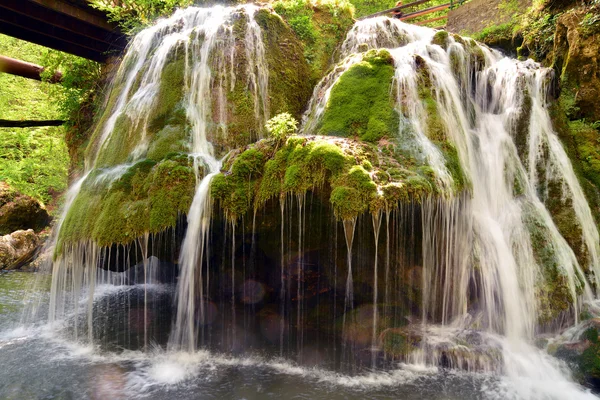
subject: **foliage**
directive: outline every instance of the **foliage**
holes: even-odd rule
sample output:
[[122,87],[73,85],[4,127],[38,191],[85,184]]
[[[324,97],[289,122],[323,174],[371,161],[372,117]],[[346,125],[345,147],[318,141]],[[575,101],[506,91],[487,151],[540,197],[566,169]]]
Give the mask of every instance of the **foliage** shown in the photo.
[[270,135],[275,138],[279,140],[285,140],[289,136],[297,132],[298,121],[289,113],[281,113],[271,118],[266,124],[266,128]]
[[170,15],[175,9],[188,6],[198,2],[190,0],[123,0],[116,2],[109,0],[91,0],[90,4],[94,7],[106,13],[111,21],[118,23],[122,30],[129,34],[133,34],[140,29],[149,25],[158,18],[163,16]]
[[58,106],[60,117],[66,120],[68,125],[83,130],[90,126],[84,126],[89,123],[92,118],[85,113],[89,110],[81,105],[88,103],[92,103],[101,90],[100,81],[102,64],[66,53],[48,50],[41,59],[41,63],[45,68],[41,78],[46,81],[52,77],[55,71],[61,71],[62,77],[60,85],[49,85],[49,94]]
[[[47,203],[58,193],[66,189],[67,179],[68,154],[64,139],[65,127],[42,127],[40,128],[0,128],[0,181],[5,181],[21,192]],[[66,91],[61,85],[53,85],[7,74],[0,74],[0,118],[17,120],[22,119],[58,119],[63,117],[60,102],[54,98],[54,94]],[[6,36],[0,35],[0,54],[41,65],[47,54],[59,52]]]
[[313,84],[321,78],[329,67],[333,55],[345,37],[346,33],[353,24],[354,6],[347,0],[278,0],[273,3],[274,9],[290,26],[296,35],[302,42],[304,46],[304,55],[311,68]]

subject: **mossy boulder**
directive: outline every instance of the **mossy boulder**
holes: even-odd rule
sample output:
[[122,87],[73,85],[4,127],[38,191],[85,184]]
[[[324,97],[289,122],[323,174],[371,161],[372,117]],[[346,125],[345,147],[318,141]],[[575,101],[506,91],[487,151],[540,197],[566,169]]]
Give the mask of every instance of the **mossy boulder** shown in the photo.
[[41,230],[49,224],[50,218],[44,206],[37,200],[29,196],[20,193],[4,182],[0,182],[0,235],[5,235],[18,230],[27,229]]
[[[116,119],[112,131],[101,146],[101,139],[106,124],[115,110],[118,98],[125,90],[124,71],[133,65],[125,65],[115,81],[104,112],[97,125],[87,150],[87,159],[94,168],[88,175],[61,228],[59,250],[65,244],[90,240],[101,246],[128,243],[144,233],[156,233],[175,226],[178,216],[187,213],[192,200],[197,176],[203,176],[203,171],[194,171],[193,163],[187,156],[191,151],[193,125],[185,105],[190,84],[186,70],[193,60],[186,59],[192,54],[183,41],[172,46],[167,55],[156,87],[143,92],[144,96],[155,91],[148,109],[140,108],[140,93],[135,93],[146,83],[142,78],[151,66],[152,57],[145,62],[126,94],[128,105]],[[311,94],[311,72],[303,53],[303,45],[294,32],[277,14],[266,8],[259,9],[254,16],[256,22],[262,29],[264,49],[264,65],[250,67],[250,62],[260,56],[261,48],[251,55],[246,48],[249,17],[241,7],[233,16],[229,26],[222,26],[221,37],[232,39],[234,62],[229,66],[230,59],[218,45],[207,58],[212,71],[211,94],[206,127],[208,140],[212,145],[216,157],[222,157],[231,149],[249,145],[263,135],[265,122],[272,115],[287,112],[299,119]],[[256,77],[263,72],[268,75],[267,92],[260,92]],[[204,39],[200,36],[196,39],[200,42]]]
[[398,132],[399,116],[395,108],[395,100],[393,94],[393,80],[395,71],[393,58],[387,50],[372,50],[364,54],[362,61],[355,64],[342,74],[331,90],[331,94],[325,110],[319,130],[319,134],[344,137],[352,137],[371,142],[375,142],[385,137],[395,136]]
[[585,385],[596,389],[600,387],[600,342],[599,337],[600,321],[597,317],[582,322],[577,331],[579,335],[566,341],[555,343],[549,347],[549,353],[566,362],[568,366],[572,369],[574,378]]
[[145,233],[157,233],[175,226],[180,215],[187,213],[192,202],[196,182],[192,160],[185,155],[174,153],[159,162],[147,159],[138,162],[126,168],[122,173],[115,176],[106,170],[98,169],[92,171],[82,185],[81,191],[73,203],[62,225],[58,247],[60,252],[64,244],[71,244],[86,240],[90,240],[101,246],[108,246],[112,244],[127,244]]
[[[258,67],[250,66],[261,53],[253,54],[246,49],[246,38],[249,16],[241,9],[232,16],[231,27],[222,27],[222,36],[232,35],[234,63],[227,65],[231,60],[224,55],[221,47],[216,46],[207,58],[213,75],[211,81],[211,95],[207,135],[217,154],[223,156],[229,149],[240,147],[253,142],[263,135],[266,120],[276,114],[287,112],[299,119],[312,92],[310,67],[303,56],[302,43],[287,24],[268,8],[262,8],[255,13],[254,18],[262,29],[265,64]],[[192,55],[182,42],[171,48],[160,74],[160,79],[148,113],[140,119],[136,97],[143,82],[142,76],[151,66],[151,57],[141,68],[127,94],[129,104],[126,111],[116,118],[113,131],[100,149],[100,141],[105,125],[114,111],[120,94],[125,90],[125,73],[121,73],[114,84],[104,112],[95,128],[86,153],[87,159],[93,159],[98,152],[96,166],[107,167],[130,162],[133,154],[158,161],[171,152],[188,152],[192,126],[185,108],[185,101],[190,83],[185,71],[194,60],[186,59]],[[257,78],[249,75],[268,74],[267,88],[258,87]],[[132,68],[124,64],[121,68]],[[267,92],[259,93],[264,88]]]

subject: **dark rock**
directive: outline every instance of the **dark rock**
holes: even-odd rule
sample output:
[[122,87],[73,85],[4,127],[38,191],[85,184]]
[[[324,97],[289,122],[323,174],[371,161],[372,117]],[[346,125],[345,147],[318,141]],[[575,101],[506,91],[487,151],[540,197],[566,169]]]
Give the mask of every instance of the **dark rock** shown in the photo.
[[31,197],[18,192],[5,183],[0,182],[0,235],[5,235],[18,230],[31,229],[38,231],[49,225],[50,218],[44,206],[38,201]]

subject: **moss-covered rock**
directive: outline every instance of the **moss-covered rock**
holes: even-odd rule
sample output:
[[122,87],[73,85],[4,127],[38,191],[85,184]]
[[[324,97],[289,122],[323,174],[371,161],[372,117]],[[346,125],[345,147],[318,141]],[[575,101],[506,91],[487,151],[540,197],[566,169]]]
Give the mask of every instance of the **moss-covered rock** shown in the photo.
[[212,194],[231,220],[236,220],[252,209],[258,209],[270,199],[282,197],[288,194],[302,194],[308,191],[318,191],[326,193],[337,218],[344,220],[352,219],[363,213],[395,208],[400,201],[417,200],[436,192],[433,177],[424,169],[408,163],[404,165],[395,156],[395,146],[389,143],[381,143],[387,150],[388,156],[375,146],[364,142],[347,139],[317,136],[304,137],[292,136],[282,145],[275,139],[264,140],[233,154],[224,167],[226,172],[216,176],[212,183]]
[[[191,84],[186,70],[194,60],[187,59],[193,52],[181,41],[169,50],[156,88],[147,86],[144,97],[156,91],[149,108],[140,108],[139,100],[148,101],[148,97],[141,98],[137,91],[148,77],[142,78],[151,66],[152,58],[148,58],[126,93],[129,104],[115,121],[114,128],[100,148],[100,141],[107,122],[114,112],[119,97],[125,89],[124,73],[116,80],[104,112],[95,130],[87,150],[88,159],[96,169],[91,171],[63,224],[60,236],[60,244],[91,240],[102,246],[118,243],[126,243],[145,233],[159,232],[175,225],[178,215],[187,212],[191,202],[196,182],[195,176],[202,176],[202,170],[195,174],[186,154],[191,151],[193,125],[185,105]],[[254,16],[256,22],[262,28],[264,49],[259,48],[254,55],[246,49],[249,18],[242,7],[232,15],[231,26],[223,26],[219,36],[231,40],[234,59],[231,65],[229,55],[224,54],[220,45],[207,57],[212,73],[210,102],[206,124],[207,139],[212,144],[216,157],[222,157],[231,149],[246,146],[262,136],[265,122],[271,115],[287,112],[299,119],[311,93],[311,71],[303,54],[303,45],[294,32],[280,17],[267,8],[259,9]],[[259,76],[268,76],[267,87],[259,87]],[[264,50],[264,65],[251,66],[250,62],[260,62],[261,50]],[[249,173],[242,168],[234,173],[243,175]],[[134,65],[122,65],[125,70]],[[201,44],[203,36],[196,38]]]
[[17,191],[4,182],[0,182],[0,235],[5,235],[18,230],[31,229],[38,231],[47,226],[50,221],[50,218],[46,209],[40,202],[33,198]]
[[[523,221],[528,230],[536,263],[541,267],[541,276],[536,284],[538,304],[538,321],[542,324],[549,324],[564,312],[569,310],[574,300],[569,288],[568,278],[564,271],[563,266],[557,252],[558,251],[547,238],[552,235],[542,218],[533,205],[526,205],[524,208]],[[575,282],[581,292],[583,286],[579,282]]]
[[273,5],[274,9],[287,23],[302,42],[304,56],[310,67],[310,86],[314,86],[324,75],[334,61],[334,55],[343,41],[348,31],[354,23],[353,14],[354,10],[352,4],[346,1],[337,1],[321,0],[315,1],[299,0],[278,0]]
[[89,174],[67,215],[62,226],[59,243],[59,251],[65,243],[74,243],[84,240],[91,240],[101,246],[107,246],[114,243],[127,244],[145,233],[156,233],[175,226],[179,215],[187,213],[192,201],[196,182],[191,160],[185,155],[173,154],[159,162],[147,158],[129,167],[120,176],[111,179],[109,171],[97,169]]
[[270,112],[271,116],[286,112],[290,114],[299,120],[312,93],[311,74],[310,67],[303,55],[302,45],[293,32],[278,15],[273,13],[266,9],[260,9],[255,16],[258,24],[262,27],[264,33],[263,40],[265,44],[269,73],[269,86]]
[[398,131],[399,117],[395,107],[395,101],[392,89],[393,78],[395,73],[394,62],[389,52],[385,50],[372,50],[364,54],[362,61],[352,66],[342,74],[331,90],[331,94],[323,116],[319,134],[344,137],[355,137],[367,141],[374,142],[386,137],[395,136]]

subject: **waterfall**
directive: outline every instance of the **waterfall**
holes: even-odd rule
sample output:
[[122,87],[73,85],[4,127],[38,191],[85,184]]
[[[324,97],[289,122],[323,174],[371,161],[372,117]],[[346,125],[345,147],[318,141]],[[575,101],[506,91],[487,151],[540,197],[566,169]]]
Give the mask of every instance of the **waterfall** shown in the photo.
[[[436,346],[427,344],[443,341],[465,329],[480,325],[493,335],[503,335],[504,370],[515,377],[520,373],[531,374],[532,365],[520,365],[514,353],[523,352],[533,359],[539,358],[529,346],[539,328],[539,286],[544,279],[543,265],[532,238],[532,227],[527,224],[533,217],[545,232],[544,236],[560,275],[564,276],[572,304],[571,314],[576,323],[582,303],[592,301],[599,274],[598,254],[598,231],[581,187],[565,152],[553,128],[547,107],[549,82],[552,72],[529,60],[524,62],[513,60],[470,40],[384,18],[375,18],[357,22],[342,45],[344,61],[315,90],[312,102],[304,118],[305,124],[318,131],[320,117],[326,112],[331,91],[338,79],[349,67],[361,61],[360,53],[372,48],[387,48],[394,59],[397,109],[401,119],[398,137],[402,145],[433,170],[443,197],[424,201],[422,210],[423,252],[422,300],[423,348],[426,354],[416,351],[411,359],[423,362],[433,355]],[[454,183],[441,147],[426,134],[430,119],[418,88],[422,74],[426,74],[447,141],[455,147],[468,184],[467,194],[452,194]],[[576,225],[580,227],[584,249],[588,256],[585,264],[580,264],[546,207],[548,184],[557,180],[563,205],[572,207]],[[540,357],[538,367],[555,377],[561,374]],[[526,150],[517,148],[517,140],[526,140]],[[475,293],[479,301],[475,304],[471,303]]]
[[[176,298],[178,306],[170,342],[171,347],[195,350],[197,338],[197,311],[203,319],[203,290],[202,269],[209,253],[208,241],[212,208],[210,193],[210,181],[220,170],[222,162],[214,149],[211,141],[216,135],[227,136],[227,120],[226,97],[236,86],[235,68],[239,55],[236,51],[234,26],[237,21],[245,20],[243,53],[246,61],[246,86],[254,101],[256,128],[260,133],[269,115],[268,82],[269,78],[261,27],[255,22],[256,5],[246,5],[236,7],[190,8],[178,11],[172,16],[142,31],[133,38],[111,85],[111,99],[94,135],[86,159],[86,174],[71,187],[52,241],[52,246],[64,246],[62,253],[53,264],[53,281],[49,316],[50,322],[62,318],[82,294],[82,288],[88,285],[87,292],[94,292],[95,265],[112,259],[111,248],[102,248],[91,242],[62,245],[59,238],[62,225],[84,184],[109,187],[139,161],[144,159],[149,151],[148,130],[149,120],[158,105],[161,81],[170,60],[174,54],[184,53],[184,95],[182,103],[190,127],[189,148],[197,185],[188,216],[188,226],[179,257],[180,277]],[[129,133],[138,132],[137,141],[123,164],[109,166],[100,156],[109,153],[108,144],[116,139],[117,123],[127,119]],[[148,258],[148,237],[140,247],[145,278]],[[126,269],[138,261],[129,259],[130,246],[125,246],[121,268]],[[88,336],[92,338],[91,302],[88,308]],[[146,323],[147,313],[144,309],[144,319]],[[143,283],[150,284],[144,277]]]
[[[432,179],[432,191],[339,222],[328,193],[316,183],[306,192],[283,192],[243,215],[222,214],[216,202],[216,180],[232,174],[237,157],[268,142],[249,143],[262,138],[262,128],[276,106],[270,94],[267,35],[259,23],[257,6],[187,8],[139,33],[132,40],[112,83],[112,93],[87,151],[85,175],[72,186],[51,243],[60,249],[53,264],[49,321],[65,323],[78,339],[117,336],[110,344],[118,348],[148,349],[156,343],[170,353],[199,354],[203,348],[226,353],[262,351],[310,365],[357,372],[362,368],[398,368],[398,363],[461,368],[471,372],[500,373],[516,381],[525,377],[544,382],[551,378],[566,391],[577,392],[555,361],[532,345],[539,333],[555,333],[577,322],[583,306],[595,298],[600,279],[600,248],[598,231],[578,179],[554,129],[548,110],[550,71],[531,61],[515,61],[472,40],[382,17],[358,21],[341,44],[340,60],[316,86],[302,121],[298,147],[330,133],[320,131],[336,86],[350,69],[364,62],[372,49],[383,49],[391,57],[390,101],[399,120],[397,130],[369,148],[378,158],[387,142],[397,147],[398,160]],[[68,217],[83,225],[85,217],[74,212],[79,198],[108,192],[113,185],[144,186],[134,179],[146,169],[157,169],[161,162],[189,166],[192,195],[185,217],[168,229],[100,244],[87,237],[79,242],[64,240]],[[161,92],[167,74],[181,74],[182,98],[176,102],[186,139],[176,152],[165,151],[157,160],[149,156],[175,116],[165,117],[158,130],[153,121],[162,105]],[[247,125],[249,140],[233,137],[230,124],[237,110],[228,102],[240,87],[253,122]],[[107,327],[110,315],[95,320],[97,308],[108,310],[114,305],[97,293],[112,285],[125,294],[119,299],[127,314],[115,316],[118,334]],[[558,203],[567,212],[582,248],[574,248],[552,208]],[[247,194],[259,185],[250,172],[246,183],[230,196],[249,205]],[[127,215],[155,206],[137,198]],[[164,300],[169,309],[164,320],[152,309]],[[524,384],[516,389],[521,397],[530,398],[535,389]],[[354,139],[336,138],[343,148],[357,145]],[[550,296],[561,296],[558,311],[548,304]],[[365,162],[356,166],[370,178],[374,174]],[[171,266],[176,270],[166,280],[161,274]],[[123,287],[143,288],[142,296]],[[166,281],[173,287],[163,291],[157,288]],[[543,393],[552,399],[553,384]],[[279,143],[267,163],[275,161]],[[169,146],[178,140],[165,136]]]

